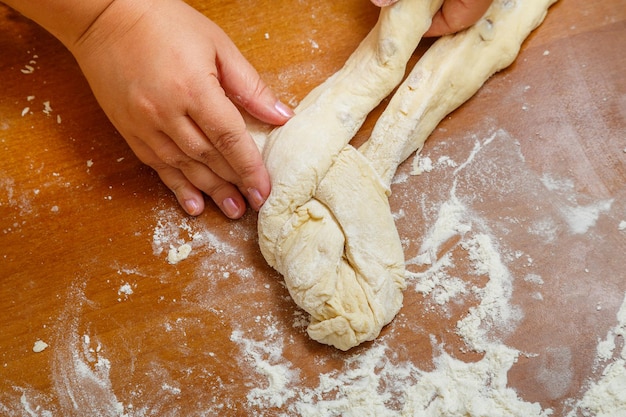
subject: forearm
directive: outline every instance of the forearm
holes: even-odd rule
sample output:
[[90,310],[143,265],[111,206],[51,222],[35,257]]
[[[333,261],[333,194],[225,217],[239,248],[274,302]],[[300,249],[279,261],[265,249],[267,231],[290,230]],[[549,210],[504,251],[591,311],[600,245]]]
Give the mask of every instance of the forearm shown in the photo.
[[102,19],[106,15],[122,13],[121,18],[118,22],[119,25],[126,19],[123,14],[125,9],[137,8],[143,3],[147,3],[143,0],[0,0],[7,5],[18,11],[44,28],[61,41],[68,49],[73,50],[87,35],[93,28],[95,22]]

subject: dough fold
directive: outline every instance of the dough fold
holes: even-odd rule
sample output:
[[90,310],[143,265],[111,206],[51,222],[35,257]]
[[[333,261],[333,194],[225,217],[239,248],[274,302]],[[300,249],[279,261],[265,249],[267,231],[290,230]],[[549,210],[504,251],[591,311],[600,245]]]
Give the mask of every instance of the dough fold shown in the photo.
[[411,153],[420,148],[442,118],[472,96],[493,73],[509,65],[515,58],[524,39],[542,20],[548,8],[556,0],[496,0],[479,23],[461,33],[439,39],[418,62],[392,99],[373,130],[371,138],[358,150],[348,144],[371,110],[397,86],[404,76],[406,64],[442,1],[403,0],[382,9],[378,22],[341,69],[309,94],[296,109],[296,115],[285,125],[272,131],[265,141],[263,156],[272,180],[272,192],[259,213],[258,227],[260,248],[267,262],[284,276],[286,285],[294,301],[312,316],[307,332],[314,340],[346,350],[377,337],[383,327],[391,321],[401,308],[405,273],[402,247],[388,203],[389,187],[397,166]]

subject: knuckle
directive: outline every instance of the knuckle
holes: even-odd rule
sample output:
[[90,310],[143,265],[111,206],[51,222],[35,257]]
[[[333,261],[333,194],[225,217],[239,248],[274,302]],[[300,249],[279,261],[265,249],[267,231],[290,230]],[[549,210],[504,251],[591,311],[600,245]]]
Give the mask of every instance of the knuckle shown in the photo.
[[223,195],[229,192],[231,187],[226,181],[215,180],[208,183],[203,187],[203,191],[209,196],[213,198],[218,198]]
[[209,146],[204,149],[198,152],[196,156],[198,160],[203,162],[208,165],[217,160],[221,157],[220,153],[214,146]]
[[254,82],[249,95],[243,96],[241,98],[241,104],[245,107],[249,106],[252,102],[257,100],[267,94],[270,90],[268,85],[264,83],[264,82],[259,76]]
[[160,120],[163,112],[157,101],[154,100],[144,92],[131,90],[130,95],[130,101],[136,115],[142,119],[146,119],[152,122]]
[[262,170],[262,165],[260,164],[249,163],[244,165],[240,166],[238,170],[238,174],[244,182],[257,177],[261,168]]
[[226,131],[216,135],[211,139],[217,151],[223,155],[231,155],[235,153],[238,147],[240,140],[241,134],[237,131]]
[[183,154],[177,153],[161,153],[157,152],[157,154],[160,159],[158,163],[160,167],[172,167],[183,171],[189,168],[192,164],[192,159]]

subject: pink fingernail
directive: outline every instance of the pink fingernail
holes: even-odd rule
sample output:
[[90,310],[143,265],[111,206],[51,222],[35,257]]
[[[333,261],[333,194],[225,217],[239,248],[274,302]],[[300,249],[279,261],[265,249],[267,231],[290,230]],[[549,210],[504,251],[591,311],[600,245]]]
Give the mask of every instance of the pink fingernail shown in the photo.
[[223,201],[222,206],[225,214],[230,218],[237,218],[239,215],[240,208],[236,202],[233,198],[227,198]]
[[275,102],[275,108],[280,114],[286,118],[290,118],[294,116],[294,111],[288,106],[280,101]]
[[260,209],[260,207],[264,204],[265,200],[257,189],[251,188],[248,191],[249,197],[256,210]]
[[199,214],[200,207],[198,203],[194,199],[184,200],[184,204],[186,208],[188,213],[192,215],[196,215]]

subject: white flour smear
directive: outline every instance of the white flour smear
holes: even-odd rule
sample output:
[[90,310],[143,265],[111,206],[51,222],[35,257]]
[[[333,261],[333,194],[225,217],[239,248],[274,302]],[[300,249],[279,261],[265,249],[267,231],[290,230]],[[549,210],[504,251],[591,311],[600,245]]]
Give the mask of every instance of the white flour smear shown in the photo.
[[[626,296],[617,315],[618,324],[608,332],[607,337],[598,343],[598,364],[604,366],[600,378],[596,381],[590,381],[588,388],[581,400],[577,402],[573,410],[567,416],[574,417],[579,413],[586,417],[621,417],[626,416]],[[616,348],[621,344],[621,349]]]
[[114,394],[109,376],[111,368],[111,362],[103,356],[101,345],[92,346],[90,335],[80,333],[80,324],[79,317],[86,301],[84,293],[86,280],[75,283],[71,289],[66,302],[66,310],[61,317],[63,328],[59,330],[58,336],[54,344],[54,358],[52,364],[52,380],[64,415],[71,416],[107,416],[116,417],[125,416],[124,407]]
[[[542,410],[538,404],[528,403],[518,398],[514,390],[507,387],[507,372],[516,360],[518,352],[503,345],[493,345],[480,361],[470,364],[453,358],[441,350],[435,360],[436,370],[426,373],[409,362],[394,362],[386,342],[378,342],[365,352],[348,357],[342,370],[320,375],[318,387],[312,389],[302,388],[288,382],[293,381],[297,372],[292,364],[281,356],[283,347],[281,339],[266,343],[244,338],[238,330],[232,337],[242,348],[245,358],[263,379],[264,389],[253,388],[247,398],[251,415],[272,415],[314,417],[343,416],[349,417],[442,416],[513,416],[526,417],[551,415],[551,410]],[[280,410],[270,409],[279,404],[283,406]],[[260,355],[260,351],[265,352],[265,359]]]
[[207,248],[221,254],[232,255],[238,254],[237,248],[228,244],[214,235],[210,230],[203,228],[199,231],[195,230],[188,217],[183,216],[176,208],[169,208],[156,211],[157,224],[154,229],[152,243],[153,253],[158,256],[166,252],[166,260],[171,264],[175,264],[187,258],[195,248]]
[[297,380],[297,374],[288,362],[283,359],[283,351],[284,341],[275,327],[270,325],[265,329],[262,342],[244,337],[244,332],[240,330],[234,331],[231,336],[231,340],[239,345],[245,353],[243,365],[251,364],[255,370],[264,377],[267,382],[267,386],[258,386],[250,390],[247,396],[249,405],[262,408],[282,407],[292,398],[296,395],[294,390],[288,387]]

